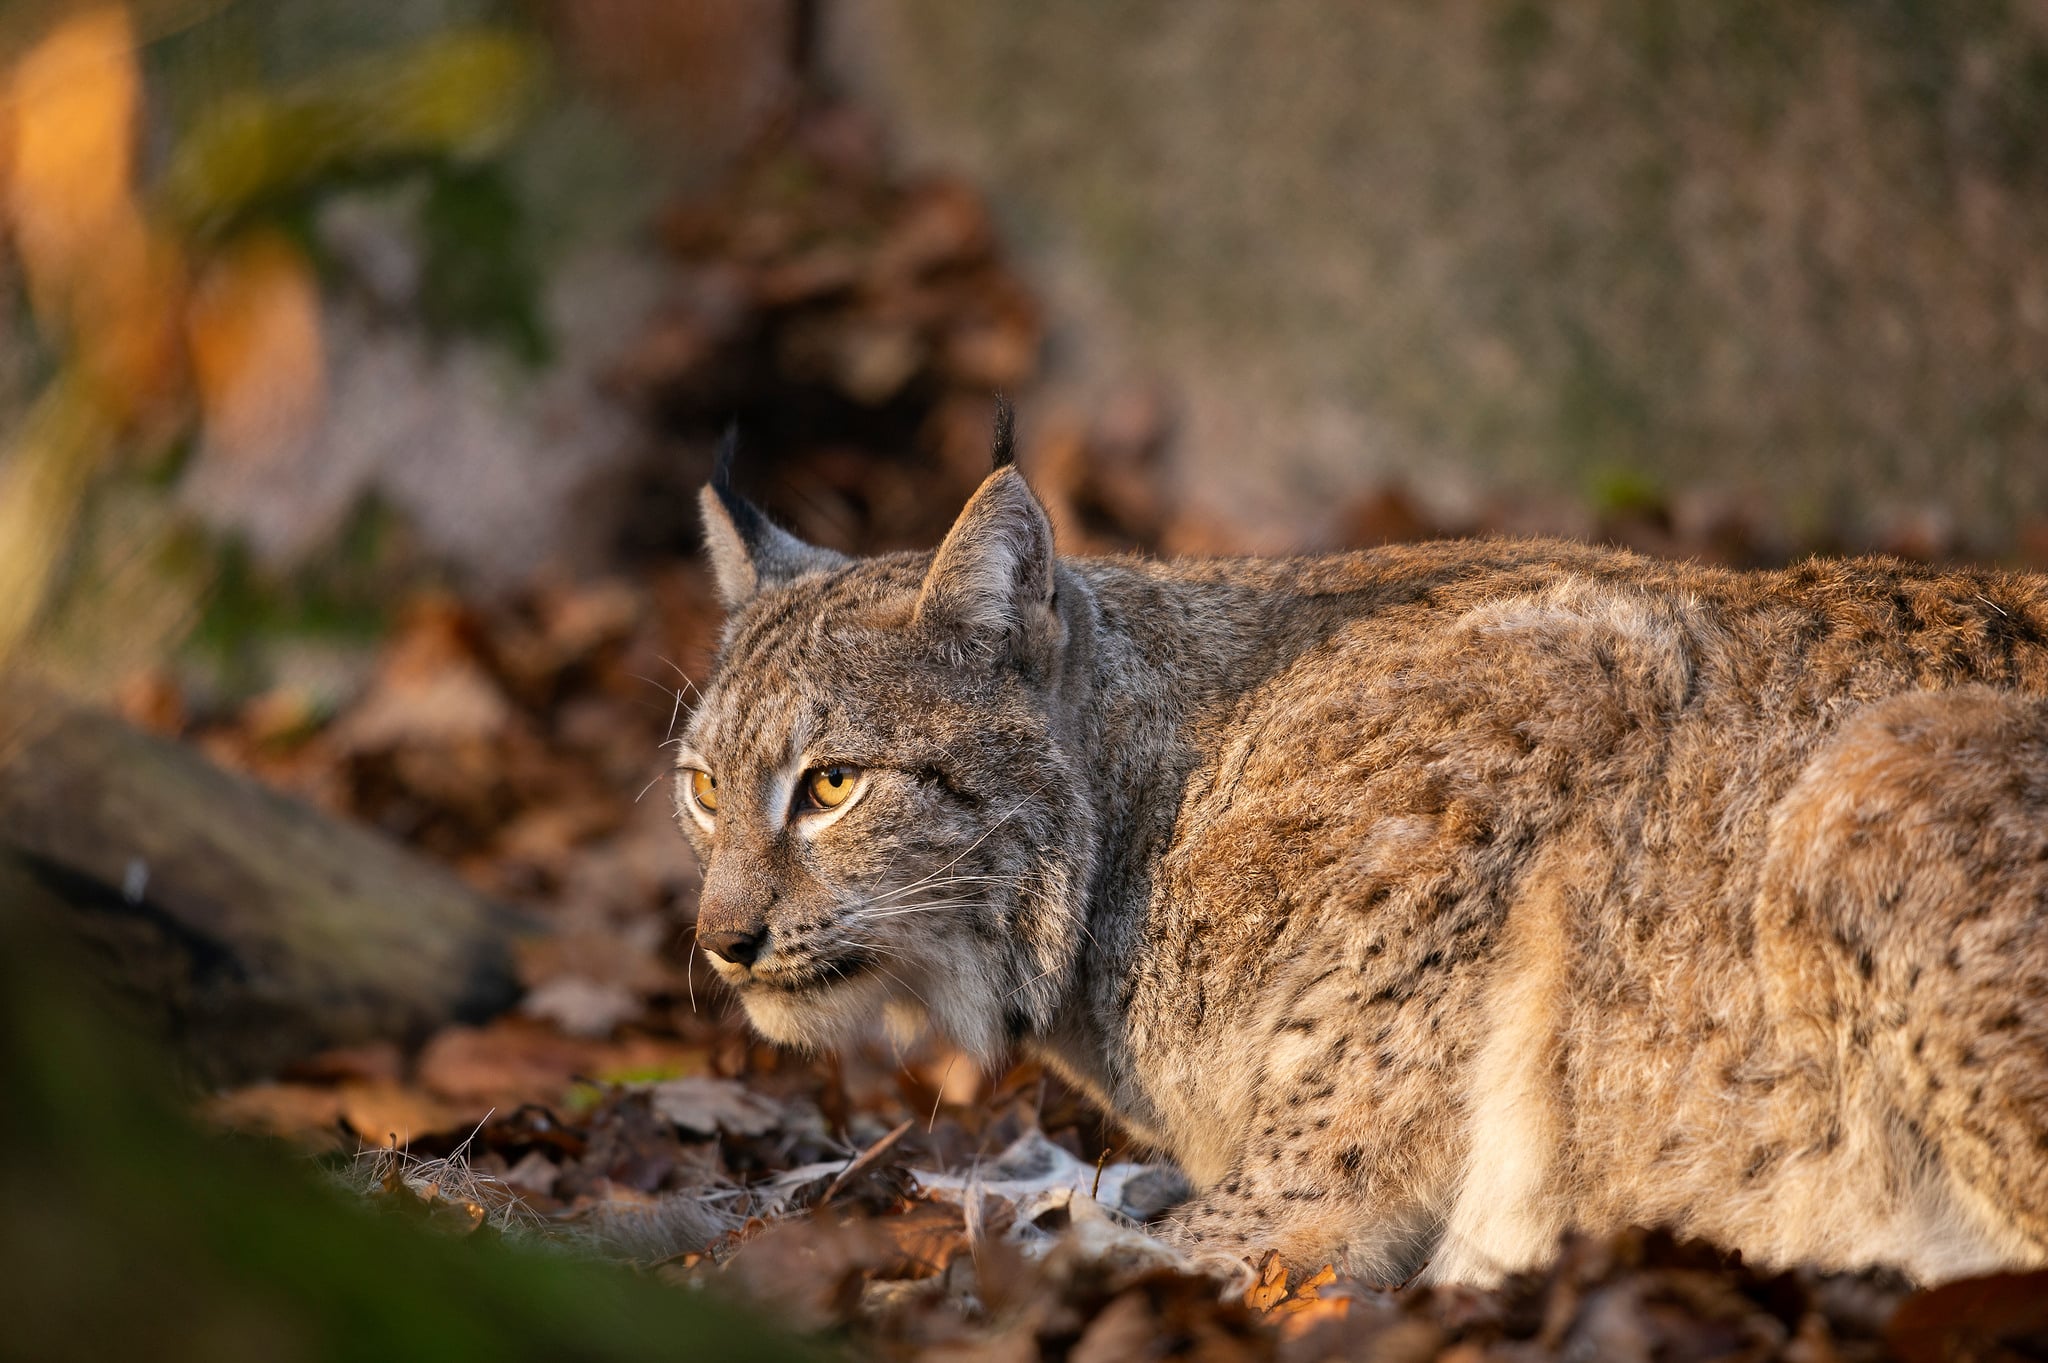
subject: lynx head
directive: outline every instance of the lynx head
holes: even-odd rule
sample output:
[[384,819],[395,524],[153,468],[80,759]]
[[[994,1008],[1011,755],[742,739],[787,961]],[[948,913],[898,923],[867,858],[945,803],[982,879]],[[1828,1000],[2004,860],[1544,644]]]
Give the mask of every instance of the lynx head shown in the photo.
[[701,498],[709,557],[728,618],[714,675],[680,742],[677,810],[705,868],[697,937],[714,969],[736,988],[755,1027],[775,1041],[815,1048],[839,1042],[884,1014],[897,1025],[928,1021],[985,1060],[1049,1020],[1071,978],[1094,836],[1081,757],[1074,750],[1072,640],[1048,518],[1019,471],[1007,464],[1006,421],[998,427],[998,460],[937,551],[857,560],[807,544],[775,526],[730,488],[730,442]]

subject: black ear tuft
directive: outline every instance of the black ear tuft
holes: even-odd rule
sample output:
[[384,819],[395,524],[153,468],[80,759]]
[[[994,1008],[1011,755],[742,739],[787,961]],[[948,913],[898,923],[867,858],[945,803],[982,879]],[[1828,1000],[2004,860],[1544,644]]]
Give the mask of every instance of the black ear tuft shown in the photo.
[[999,469],[1012,465],[1015,461],[1014,434],[1014,414],[1012,406],[1004,396],[999,393],[995,395],[995,412],[992,451],[992,469]]
[[758,592],[809,572],[833,569],[849,561],[833,551],[811,546],[778,527],[733,488],[731,479],[738,446],[736,422],[727,428],[716,451],[711,480],[700,494],[706,546],[719,597],[729,612],[741,607]]
[[732,488],[732,474],[738,450],[738,426],[736,418],[729,422],[722,435],[716,450],[711,480],[711,485],[722,493]]
[[718,443],[709,486],[732,520],[742,540],[750,546],[760,543],[771,526],[762,513],[735,490],[731,480],[739,446],[737,419],[728,424]]

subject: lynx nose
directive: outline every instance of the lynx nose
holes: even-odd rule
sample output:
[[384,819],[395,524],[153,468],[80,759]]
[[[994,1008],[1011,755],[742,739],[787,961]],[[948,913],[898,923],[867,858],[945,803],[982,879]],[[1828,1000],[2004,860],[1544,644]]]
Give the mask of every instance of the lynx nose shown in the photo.
[[759,953],[765,937],[765,932],[722,931],[700,935],[699,941],[704,948],[729,963],[740,965],[751,965]]

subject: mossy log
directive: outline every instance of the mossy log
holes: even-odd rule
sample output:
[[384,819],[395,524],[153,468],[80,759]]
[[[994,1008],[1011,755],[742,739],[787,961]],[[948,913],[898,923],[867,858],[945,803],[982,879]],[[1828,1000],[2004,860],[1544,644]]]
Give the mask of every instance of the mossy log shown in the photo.
[[511,948],[530,922],[377,833],[332,817],[212,765],[197,753],[17,679],[0,682],[0,896],[62,922],[91,947],[104,977],[131,1001],[202,1081],[223,1082],[263,1074],[321,1048],[376,1039],[411,1040],[451,1021],[489,1017],[517,998]]

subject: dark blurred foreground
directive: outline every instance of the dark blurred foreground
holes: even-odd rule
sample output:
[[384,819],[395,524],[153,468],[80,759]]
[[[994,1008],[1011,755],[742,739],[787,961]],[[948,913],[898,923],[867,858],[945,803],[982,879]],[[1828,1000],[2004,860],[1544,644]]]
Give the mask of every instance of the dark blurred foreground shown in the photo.
[[177,1111],[152,1048],[108,1019],[104,995],[84,983],[71,950],[13,908],[18,867],[0,860],[0,1201],[0,1352],[13,1359],[322,1360],[794,1359],[810,1355],[716,1302],[634,1281],[625,1273],[562,1257],[440,1237],[345,1200],[337,1185],[322,1186],[311,1165],[276,1148],[200,1134]]

